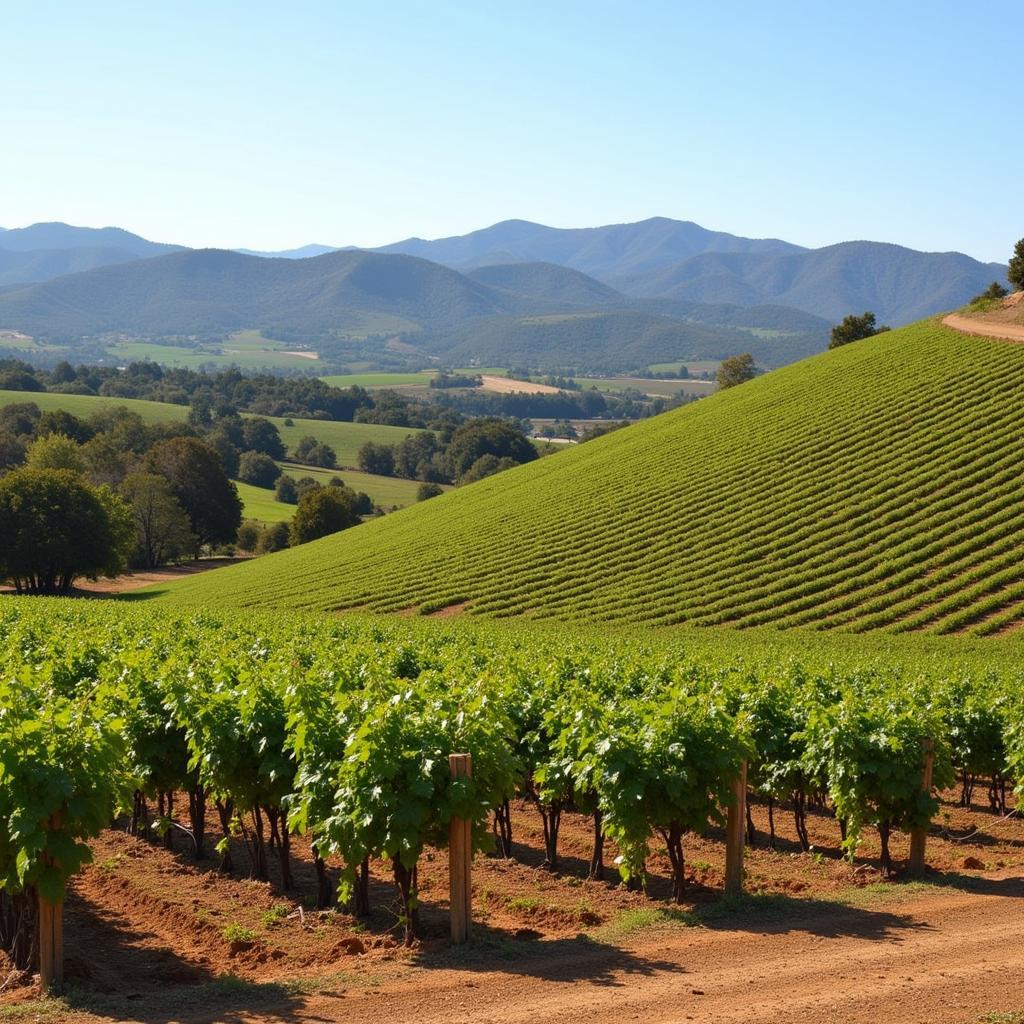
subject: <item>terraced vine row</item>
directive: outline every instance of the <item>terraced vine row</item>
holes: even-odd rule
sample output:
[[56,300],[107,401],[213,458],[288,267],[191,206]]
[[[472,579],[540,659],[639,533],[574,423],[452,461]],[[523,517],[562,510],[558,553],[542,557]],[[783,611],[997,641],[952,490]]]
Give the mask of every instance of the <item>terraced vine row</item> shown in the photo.
[[[121,808],[137,829],[148,805],[158,805],[157,831],[167,830],[174,798],[187,797],[193,851],[203,853],[205,832],[221,833],[220,852],[230,858],[229,836],[243,836],[254,876],[267,877],[267,827],[276,837],[284,886],[290,885],[288,836],[293,830],[310,834],[324,904],[332,899],[325,859],[341,859],[340,896],[365,910],[367,859],[390,858],[410,937],[415,930],[416,866],[425,846],[444,847],[452,816],[470,820],[475,850],[497,841],[507,856],[513,849],[508,801],[516,795],[532,800],[543,817],[547,864],[557,867],[560,814],[571,807],[594,818],[593,877],[603,877],[605,838],[617,844],[619,871],[628,883],[641,886],[651,841],[664,843],[672,868],[675,899],[684,897],[684,835],[720,822],[744,761],[755,794],[794,806],[798,835],[809,799],[834,811],[851,855],[865,826],[878,827],[886,865],[890,830],[922,828],[935,813],[935,797],[920,785],[925,744],[934,746],[936,787],[959,778],[965,793],[981,779],[1004,801],[1006,788],[1024,769],[1024,677],[1017,642],[765,633],[714,631],[598,634],[480,624],[198,614],[54,600],[10,599],[0,611],[0,937],[18,960],[32,953],[21,926],[34,895],[59,903],[69,877],[88,856],[88,843]],[[447,755],[464,750],[474,755],[472,779],[450,779]],[[205,817],[209,805],[218,813],[212,831]]]
[[473,615],[622,623],[752,626],[766,624],[852,630],[999,633],[1024,619],[1024,563],[1017,557],[1024,541],[1024,479],[1018,470],[1024,459],[1024,347],[963,335],[927,321],[787,367],[743,386],[382,520],[293,551],[172,586],[168,596],[175,601],[320,609],[427,612],[458,605]]

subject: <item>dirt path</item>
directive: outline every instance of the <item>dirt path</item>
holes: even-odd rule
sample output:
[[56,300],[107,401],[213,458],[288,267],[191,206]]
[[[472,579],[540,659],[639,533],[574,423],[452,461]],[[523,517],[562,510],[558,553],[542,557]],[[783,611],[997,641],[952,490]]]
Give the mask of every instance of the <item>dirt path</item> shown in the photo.
[[1019,326],[1009,323],[988,322],[958,314],[951,314],[943,319],[942,324],[965,333],[1019,342],[1024,342],[1024,325]]
[[301,995],[237,990],[228,1002],[195,998],[182,1005],[143,1006],[94,1015],[81,1011],[50,1018],[84,1023],[104,1019],[203,1024],[217,1020],[370,1024],[560,1024],[564,1021],[610,1024],[633,1020],[654,1024],[685,1021],[790,1024],[921,1024],[966,1024],[988,1013],[1020,1010],[1024,1001],[1015,980],[1024,968],[1024,878],[1001,873],[980,877],[947,876],[949,887],[911,890],[884,899],[865,894],[857,905],[799,899],[736,911],[695,928],[674,924],[645,929],[616,946],[580,937],[541,942],[488,943],[459,950],[440,949],[361,968],[351,957]]
[[567,1020],[609,1024],[634,1019],[656,1024],[686,1020],[742,1022],[951,1022],[972,1021],[985,1012],[1019,1009],[1024,1000],[1013,981],[1024,965],[1024,884],[1020,879],[990,880],[983,893],[935,892],[892,906],[863,909],[817,906],[807,914],[721,927],[663,931],[625,949],[564,943],[557,954],[539,956],[502,969],[474,970],[468,961],[464,968],[419,972],[417,979],[370,994],[311,1000],[302,1012],[322,1021],[374,1022],[450,1022],[454,1024],[552,1024]]

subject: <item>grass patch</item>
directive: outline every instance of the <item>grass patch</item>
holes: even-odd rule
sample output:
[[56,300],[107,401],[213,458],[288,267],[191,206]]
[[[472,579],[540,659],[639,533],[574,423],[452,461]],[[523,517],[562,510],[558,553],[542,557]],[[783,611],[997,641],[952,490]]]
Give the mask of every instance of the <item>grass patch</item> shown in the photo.
[[619,942],[640,932],[656,928],[673,927],[700,927],[702,923],[702,916],[690,910],[655,907],[646,907],[623,911],[612,921],[591,934],[596,941],[612,944]]
[[231,922],[223,930],[222,935],[225,940],[230,943],[250,943],[256,940],[256,933],[252,930],[235,922]]

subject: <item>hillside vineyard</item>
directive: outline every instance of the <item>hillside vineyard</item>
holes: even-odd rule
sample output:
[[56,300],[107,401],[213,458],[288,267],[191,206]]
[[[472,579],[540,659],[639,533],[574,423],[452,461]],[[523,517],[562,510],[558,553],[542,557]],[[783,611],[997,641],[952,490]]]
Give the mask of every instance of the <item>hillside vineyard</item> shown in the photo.
[[1018,555],[1024,536],[1020,466],[1024,460],[1024,348],[963,335],[926,321],[789,366],[713,397],[346,532],[297,549],[173,585],[164,599],[186,604],[427,613],[454,606],[463,614],[647,625],[812,626],[820,629],[1000,633],[1024,619],[1024,579]]

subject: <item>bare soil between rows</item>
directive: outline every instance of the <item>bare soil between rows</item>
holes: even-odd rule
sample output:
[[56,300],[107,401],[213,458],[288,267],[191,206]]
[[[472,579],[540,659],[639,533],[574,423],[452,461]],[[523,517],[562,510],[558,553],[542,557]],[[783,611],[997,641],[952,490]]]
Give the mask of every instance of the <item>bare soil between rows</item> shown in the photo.
[[[447,861],[444,852],[428,852],[420,864],[423,937],[412,949],[403,948],[389,865],[372,864],[371,917],[362,921],[341,910],[315,911],[316,880],[307,844],[299,837],[293,844],[294,891],[281,894],[276,856],[270,855],[271,883],[220,874],[208,836],[208,858],[193,864],[180,831],[174,853],[111,828],[95,844],[95,862],[75,879],[66,910],[65,949],[69,990],[61,1000],[42,1002],[31,985],[0,995],[0,1013],[59,1021],[131,1020],[155,1024],[218,1021],[486,1022],[625,1021],[965,1022],[987,1013],[1024,1009],[1016,979],[1024,965],[1024,822],[944,803],[927,846],[930,874],[921,882],[880,883],[876,836],[869,834],[855,865],[840,858],[837,823],[823,810],[809,815],[812,853],[800,853],[790,811],[776,808],[777,849],[766,849],[767,810],[755,806],[758,843],[747,855],[747,897],[732,905],[721,900],[725,849],[719,832],[687,838],[689,900],[680,908],[669,903],[668,862],[653,841],[648,895],[619,886],[608,848],[606,882],[587,881],[591,820],[571,813],[563,818],[559,871],[543,869],[541,817],[529,803],[513,806],[514,861],[478,854],[474,862],[474,935],[470,945],[453,949],[447,943]],[[230,925],[251,931],[252,941],[232,943],[224,934]],[[240,841],[232,851],[241,875],[249,865]],[[894,857],[906,857],[906,836],[893,841]]]

